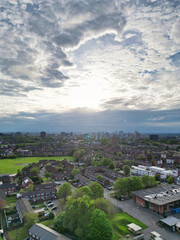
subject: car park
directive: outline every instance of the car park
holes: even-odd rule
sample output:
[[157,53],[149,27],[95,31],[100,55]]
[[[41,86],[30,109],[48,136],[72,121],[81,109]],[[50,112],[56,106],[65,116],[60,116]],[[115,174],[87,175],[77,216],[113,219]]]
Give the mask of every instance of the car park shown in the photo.
[[51,203],[47,204],[48,207],[50,207],[54,206],[54,203]]
[[58,207],[54,206],[50,209],[53,210],[58,209],[56,208]]

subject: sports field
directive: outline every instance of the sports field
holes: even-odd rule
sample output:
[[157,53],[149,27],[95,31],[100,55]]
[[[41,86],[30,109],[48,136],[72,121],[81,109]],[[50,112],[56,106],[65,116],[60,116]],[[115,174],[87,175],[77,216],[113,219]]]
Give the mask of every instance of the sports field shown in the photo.
[[0,174],[11,174],[16,173],[19,168],[21,170],[22,168],[30,163],[36,162],[34,163],[36,163],[40,160],[46,159],[51,160],[57,160],[61,161],[64,157],[65,158],[70,161],[72,160],[72,157],[68,156],[62,156],[58,157],[24,157],[13,159],[0,159]]

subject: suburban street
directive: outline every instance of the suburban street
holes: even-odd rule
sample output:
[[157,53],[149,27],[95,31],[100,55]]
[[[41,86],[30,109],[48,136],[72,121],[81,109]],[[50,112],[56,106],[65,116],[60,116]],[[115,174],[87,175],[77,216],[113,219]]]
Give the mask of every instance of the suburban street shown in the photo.
[[[169,240],[173,239],[174,240],[178,240],[180,239],[180,235],[176,232],[172,232],[167,229],[161,227],[156,224],[158,221],[158,220],[162,218],[162,216],[155,213],[148,209],[137,206],[133,201],[133,199],[122,201],[116,200],[118,199],[112,198],[109,194],[113,192],[106,189],[104,189],[104,192],[105,198],[109,199],[112,204],[116,207],[121,209],[126,212],[130,215],[139,220],[148,226],[148,228],[142,231],[145,235],[145,240],[151,239],[150,238],[150,233],[153,231],[159,232],[164,240]],[[180,216],[176,214],[175,217],[180,218]]]

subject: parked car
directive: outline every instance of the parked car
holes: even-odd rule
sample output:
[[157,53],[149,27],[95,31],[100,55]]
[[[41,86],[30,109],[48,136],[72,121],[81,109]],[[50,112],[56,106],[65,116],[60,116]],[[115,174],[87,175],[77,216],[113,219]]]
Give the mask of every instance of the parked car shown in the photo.
[[47,204],[48,207],[50,207],[54,206],[54,203],[50,202],[52,203]]
[[56,208],[58,207],[54,206],[50,209],[53,210],[58,209]]

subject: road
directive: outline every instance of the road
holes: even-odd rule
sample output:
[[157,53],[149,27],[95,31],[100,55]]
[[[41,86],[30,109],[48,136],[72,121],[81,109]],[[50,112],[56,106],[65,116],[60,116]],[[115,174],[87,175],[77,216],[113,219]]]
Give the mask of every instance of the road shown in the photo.
[[145,240],[149,240],[150,238],[150,232],[155,231],[161,234],[162,238],[165,240],[180,240],[180,234],[176,232],[172,232],[168,230],[157,225],[158,220],[162,218],[162,216],[161,216],[156,213],[155,213],[148,209],[141,207],[137,206],[133,201],[132,199],[123,201],[120,201],[114,198],[110,197],[110,195],[109,194],[113,192],[106,189],[103,190],[105,190],[104,192],[105,198],[109,199],[112,204],[116,207],[121,209],[126,212],[130,215],[139,220],[148,226],[148,228],[144,230],[143,231],[143,232],[145,236]]

